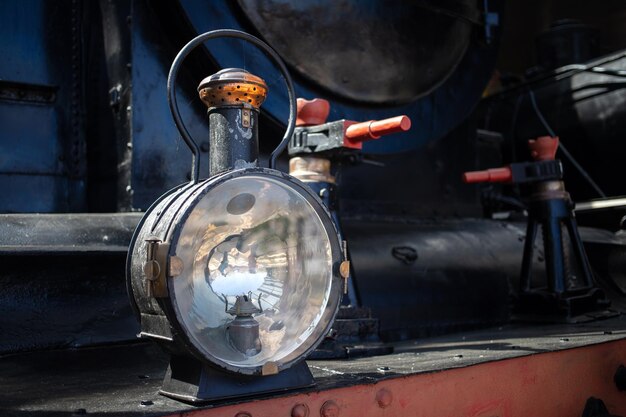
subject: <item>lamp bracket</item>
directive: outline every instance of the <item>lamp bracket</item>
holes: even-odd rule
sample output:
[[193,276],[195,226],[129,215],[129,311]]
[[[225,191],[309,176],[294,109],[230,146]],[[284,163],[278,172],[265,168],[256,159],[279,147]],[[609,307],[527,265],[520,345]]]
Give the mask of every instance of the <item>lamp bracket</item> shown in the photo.
[[[143,270],[145,283],[148,295],[157,298],[164,298],[169,296],[166,279],[167,265],[177,273],[176,275],[181,274],[178,271],[183,269],[175,262],[168,262],[169,243],[164,243],[157,239],[150,239],[146,239],[148,245],[147,252],[147,258]],[[177,257],[172,257],[178,259]]]

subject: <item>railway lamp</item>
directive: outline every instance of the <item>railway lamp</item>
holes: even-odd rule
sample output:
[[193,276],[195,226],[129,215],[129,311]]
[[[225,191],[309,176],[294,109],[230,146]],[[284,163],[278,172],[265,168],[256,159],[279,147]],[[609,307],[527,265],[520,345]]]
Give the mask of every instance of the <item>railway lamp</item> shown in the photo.
[[[154,339],[172,355],[161,393],[184,401],[198,402],[313,385],[312,376],[303,360],[322,340],[329,331],[340,304],[343,280],[340,273],[346,269],[341,243],[328,211],[316,194],[298,180],[273,168],[277,156],[285,147],[294,130],[296,106],[292,83],[284,64],[272,49],[253,36],[235,30],[219,30],[200,35],[187,44],[176,57],[168,77],[168,97],[175,123],[193,154],[191,182],[162,195],[144,215],[131,242],[127,264],[127,282],[130,295],[141,323],[141,336]],[[258,167],[258,113],[267,93],[267,86],[262,79],[241,69],[225,69],[203,80],[198,87],[200,98],[208,107],[210,139],[210,178],[198,180],[198,148],[183,124],[177,106],[174,82],[181,62],[193,48],[205,41],[217,37],[239,38],[253,43],[266,52],[283,72],[290,99],[290,117],[285,136],[270,158],[270,168]]]

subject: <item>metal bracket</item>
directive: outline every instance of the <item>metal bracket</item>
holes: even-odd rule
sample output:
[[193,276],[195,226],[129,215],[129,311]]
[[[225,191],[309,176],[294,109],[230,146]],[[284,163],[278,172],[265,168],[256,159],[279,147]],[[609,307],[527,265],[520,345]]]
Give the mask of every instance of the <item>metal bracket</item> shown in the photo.
[[344,280],[343,291],[344,295],[348,293],[348,279],[350,275],[350,262],[347,256],[347,243],[344,239],[342,242],[342,246],[343,260],[339,267],[339,272],[341,276]]
[[147,259],[144,265],[144,269],[145,287],[146,293],[149,297],[162,298],[169,296],[166,279],[166,273],[167,257],[169,250],[169,243],[162,243],[158,238],[146,238],[147,246]]
[[241,111],[241,119],[242,127],[246,128],[250,128],[251,126],[251,110],[247,108],[242,108]]

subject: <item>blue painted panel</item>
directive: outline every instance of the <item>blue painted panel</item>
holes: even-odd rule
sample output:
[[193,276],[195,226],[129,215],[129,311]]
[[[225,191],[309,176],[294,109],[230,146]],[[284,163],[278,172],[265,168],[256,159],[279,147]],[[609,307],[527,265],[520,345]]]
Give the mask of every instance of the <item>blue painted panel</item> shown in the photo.
[[60,141],[56,139],[59,135],[58,116],[57,111],[50,105],[34,105],[0,101],[0,174],[17,173],[60,175],[62,171],[61,159],[63,154]]
[[[413,127],[410,132],[390,136],[381,141],[367,142],[364,147],[365,152],[378,153],[395,153],[419,148],[432,140],[439,139],[459,124],[473,109],[491,75],[492,69],[495,64],[497,48],[482,45],[478,42],[472,42],[457,69],[445,82],[432,93],[407,105],[396,106],[374,107],[335,101],[320,90],[316,91],[296,81],[296,96],[307,98],[322,97],[331,101],[331,112],[328,120],[345,119],[361,121],[391,117],[401,114],[406,114],[412,119]],[[225,40],[207,42],[206,47],[222,67],[243,66],[248,70],[263,77],[270,86],[270,96],[262,108],[280,121],[287,121],[287,102],[285,89],[279,82],[279,74],[262,54],[250,46],[244,47],[236,41]],[[179,0],[197,33],[224,28],[246,30],[231,10],[236,6],[232,1],[222,0],[207,1],[199,0]],[[323,61],[323,45],[320,45],[320,56],[311,58]]]
[[0,188],[2,192],[2,198],[0,198],[0,211],[6,213],[33,213],[66,212],[76,211],[75,205],[83,203],[72,201],[72,195],[80,195],[84,193],[84,183],[79,180],[72,180],[59,176],[23,175],[9,174],[0,176]]
[[[150,21],[143,2],[135,2],[133,6],[133,21],[136,28],[132,33],[132,78],[133,82],[132,99],[132,175],[131,179],[132,195],[132,205],[136,208],[147,208],[166,190],[188,181],[187,175],[191,167],[191,153],[180,136],[174,124],[167,102],[166,84],[168,72],[173,58],[166,55],[160,46],[164,40],[159,37],[159,28]],[[179,80],[178,99],[181,113],[187,127],[198,144],[208,140],[208,122],[205,117],[206,108],[196,95],[185,95],[180,83],[183,77]],[[208,175],[208,154],[202,153],[200,176],[205,179]]]
[[45,1],[37,0],[23,0],[19,1],[0,1],[0,38],[2,46],[2,58],[0,62],[0,79],[37,84],[52,84],[54,80],[45,65],[48,52],[47,45],[42,41],[48,36],[45,10],[46,6]]
[[[22,1],[0,1],[0,41],[2,56],[0,63],[0,79],[3,83],[2,88],[13,89],[22,93],[10,100],[0,100],[0,186],[3,191],[0,201],[0,212],[68,212],[85,210],[84,168],[83,141],[80,118],[81,76],[80,21],[72,18],[80,15],[80,2],[74,4],[70,1],[22,0]],[[40,91],[49,94],[54,91],[53,95],[40,99],[33,99],[28,96],[39,97]]]

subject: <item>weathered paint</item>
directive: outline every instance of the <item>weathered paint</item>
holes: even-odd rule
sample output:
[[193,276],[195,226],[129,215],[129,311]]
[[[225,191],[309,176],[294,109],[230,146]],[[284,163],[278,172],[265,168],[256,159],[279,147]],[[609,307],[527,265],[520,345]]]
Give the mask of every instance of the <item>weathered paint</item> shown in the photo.
[[[290,416],[294,407],[301,403],[308,407],[310,417],[319,417],[323,405],[330,400],[338,405],[337,417],[382,417],[386,416],[419,417],[568,417],[581,415],[586,401],[591,396],[602,399],[612,414],[626,415],[626,393],[619,391],[612,380],[618,365],[626,363],[626,339],[584,347],[538,354],[438,372],[426,373],[391,379],[369,385],[360,385],[304,394],[299,394],[208,409],[194,410],[181,415],[197,417],[234,416],[244,411],[252,417],[271,417]],[[390,395],[384,394],[386,406],[380,407],[381,390],[387,390]]]

